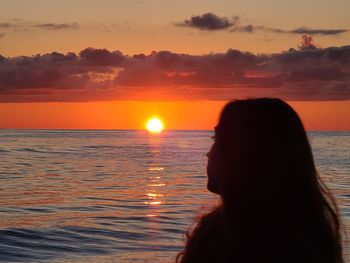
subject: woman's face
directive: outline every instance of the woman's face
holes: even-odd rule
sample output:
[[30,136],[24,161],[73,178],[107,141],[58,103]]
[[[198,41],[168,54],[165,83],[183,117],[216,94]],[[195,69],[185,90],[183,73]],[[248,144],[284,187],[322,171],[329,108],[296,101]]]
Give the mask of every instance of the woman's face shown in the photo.
[[207,154],[208,159],[207,168],[208,181],[207,186],[208,190],[214,193],[221,195],[223,192],[224,188],[225,178],[227,178],[228,172],[228,170],[220,155],[220,154],[217,143],[215,142],[214,142],[210,150]]

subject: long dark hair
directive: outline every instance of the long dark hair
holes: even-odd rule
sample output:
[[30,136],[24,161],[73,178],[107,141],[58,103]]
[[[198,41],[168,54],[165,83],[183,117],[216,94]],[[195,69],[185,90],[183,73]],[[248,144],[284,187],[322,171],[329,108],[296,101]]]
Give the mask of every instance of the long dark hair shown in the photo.
[[312,153],[304,127],[297,113],[286,103],[279,99],[262,98],[231,101],[222,110],[219,122],[215,129],[215,141],[211,151],[222,160],[222,165],[216,165],[216,170],[221,170],[221,166],[225,166],[225,172],[215,172],[215,177],[209,174],[208,189],[220,195],[223,203],[201,218],[192,231],[188,233],[186,248],[177,256],[177,262],[183,263],[194,262],[305,262],[342,263],[342,246],[338,211],[334,199],[318,175],[314,162]]

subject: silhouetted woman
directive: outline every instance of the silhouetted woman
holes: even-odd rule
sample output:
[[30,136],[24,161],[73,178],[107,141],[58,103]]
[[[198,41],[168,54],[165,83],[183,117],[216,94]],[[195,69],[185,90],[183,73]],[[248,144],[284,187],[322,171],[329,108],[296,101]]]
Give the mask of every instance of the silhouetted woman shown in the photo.
[[221,196],[222,204],[209,213],[203,216],[188,236],[187,244],[183,252],[178,255],[177,262],[185,263],[204,262],[226,263],[230,262],[239,263],[265,262],[270,263],[343,263],[339,220],[335,202],[317,174],[309,142],[301,121],[297,114],[288,104],[278,99],[263,98],[259,99],[238,100],[228,103],[223,110],[218,124],[215,129],[215,140],[208,155],[208,190]]

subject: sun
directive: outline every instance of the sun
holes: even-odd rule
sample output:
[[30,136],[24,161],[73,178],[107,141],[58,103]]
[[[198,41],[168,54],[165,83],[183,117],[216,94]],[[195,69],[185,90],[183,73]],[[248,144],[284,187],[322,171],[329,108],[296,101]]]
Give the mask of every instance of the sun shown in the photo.
[[158,133],[162,132],[163,128],[164,127],[162,122],[159,118],[155,117],[149,119],[146,125],[146,129],[151,133]]

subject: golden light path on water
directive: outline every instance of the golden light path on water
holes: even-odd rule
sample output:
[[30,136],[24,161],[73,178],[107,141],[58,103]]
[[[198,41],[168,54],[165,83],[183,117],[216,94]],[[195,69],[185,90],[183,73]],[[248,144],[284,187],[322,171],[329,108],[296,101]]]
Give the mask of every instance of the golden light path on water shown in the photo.
[[[162,138],[160,132],[153,132],[148,129],[150,133],[148,138],[149,148],[149,152],[151,156],[151,161],[147,169],[148,174],[149,172],[146,197],[147,195],[148,200],[143,203],[147,205],[150,205],[151,209],[147,215],[149,217],[155,217],[162,213],[163,211],[161,207],[165,204],[163,198],[164,196],[163,189],[166,185],[162,180],[162,176],[164,169],[161,163],[161,143]],[[147,128],[153,126],[148,124],[153,121],[151,120],[155,121],[154,130],[161,129],[163,128],[161,121],[158,119],[151,119],[147,124]]]

